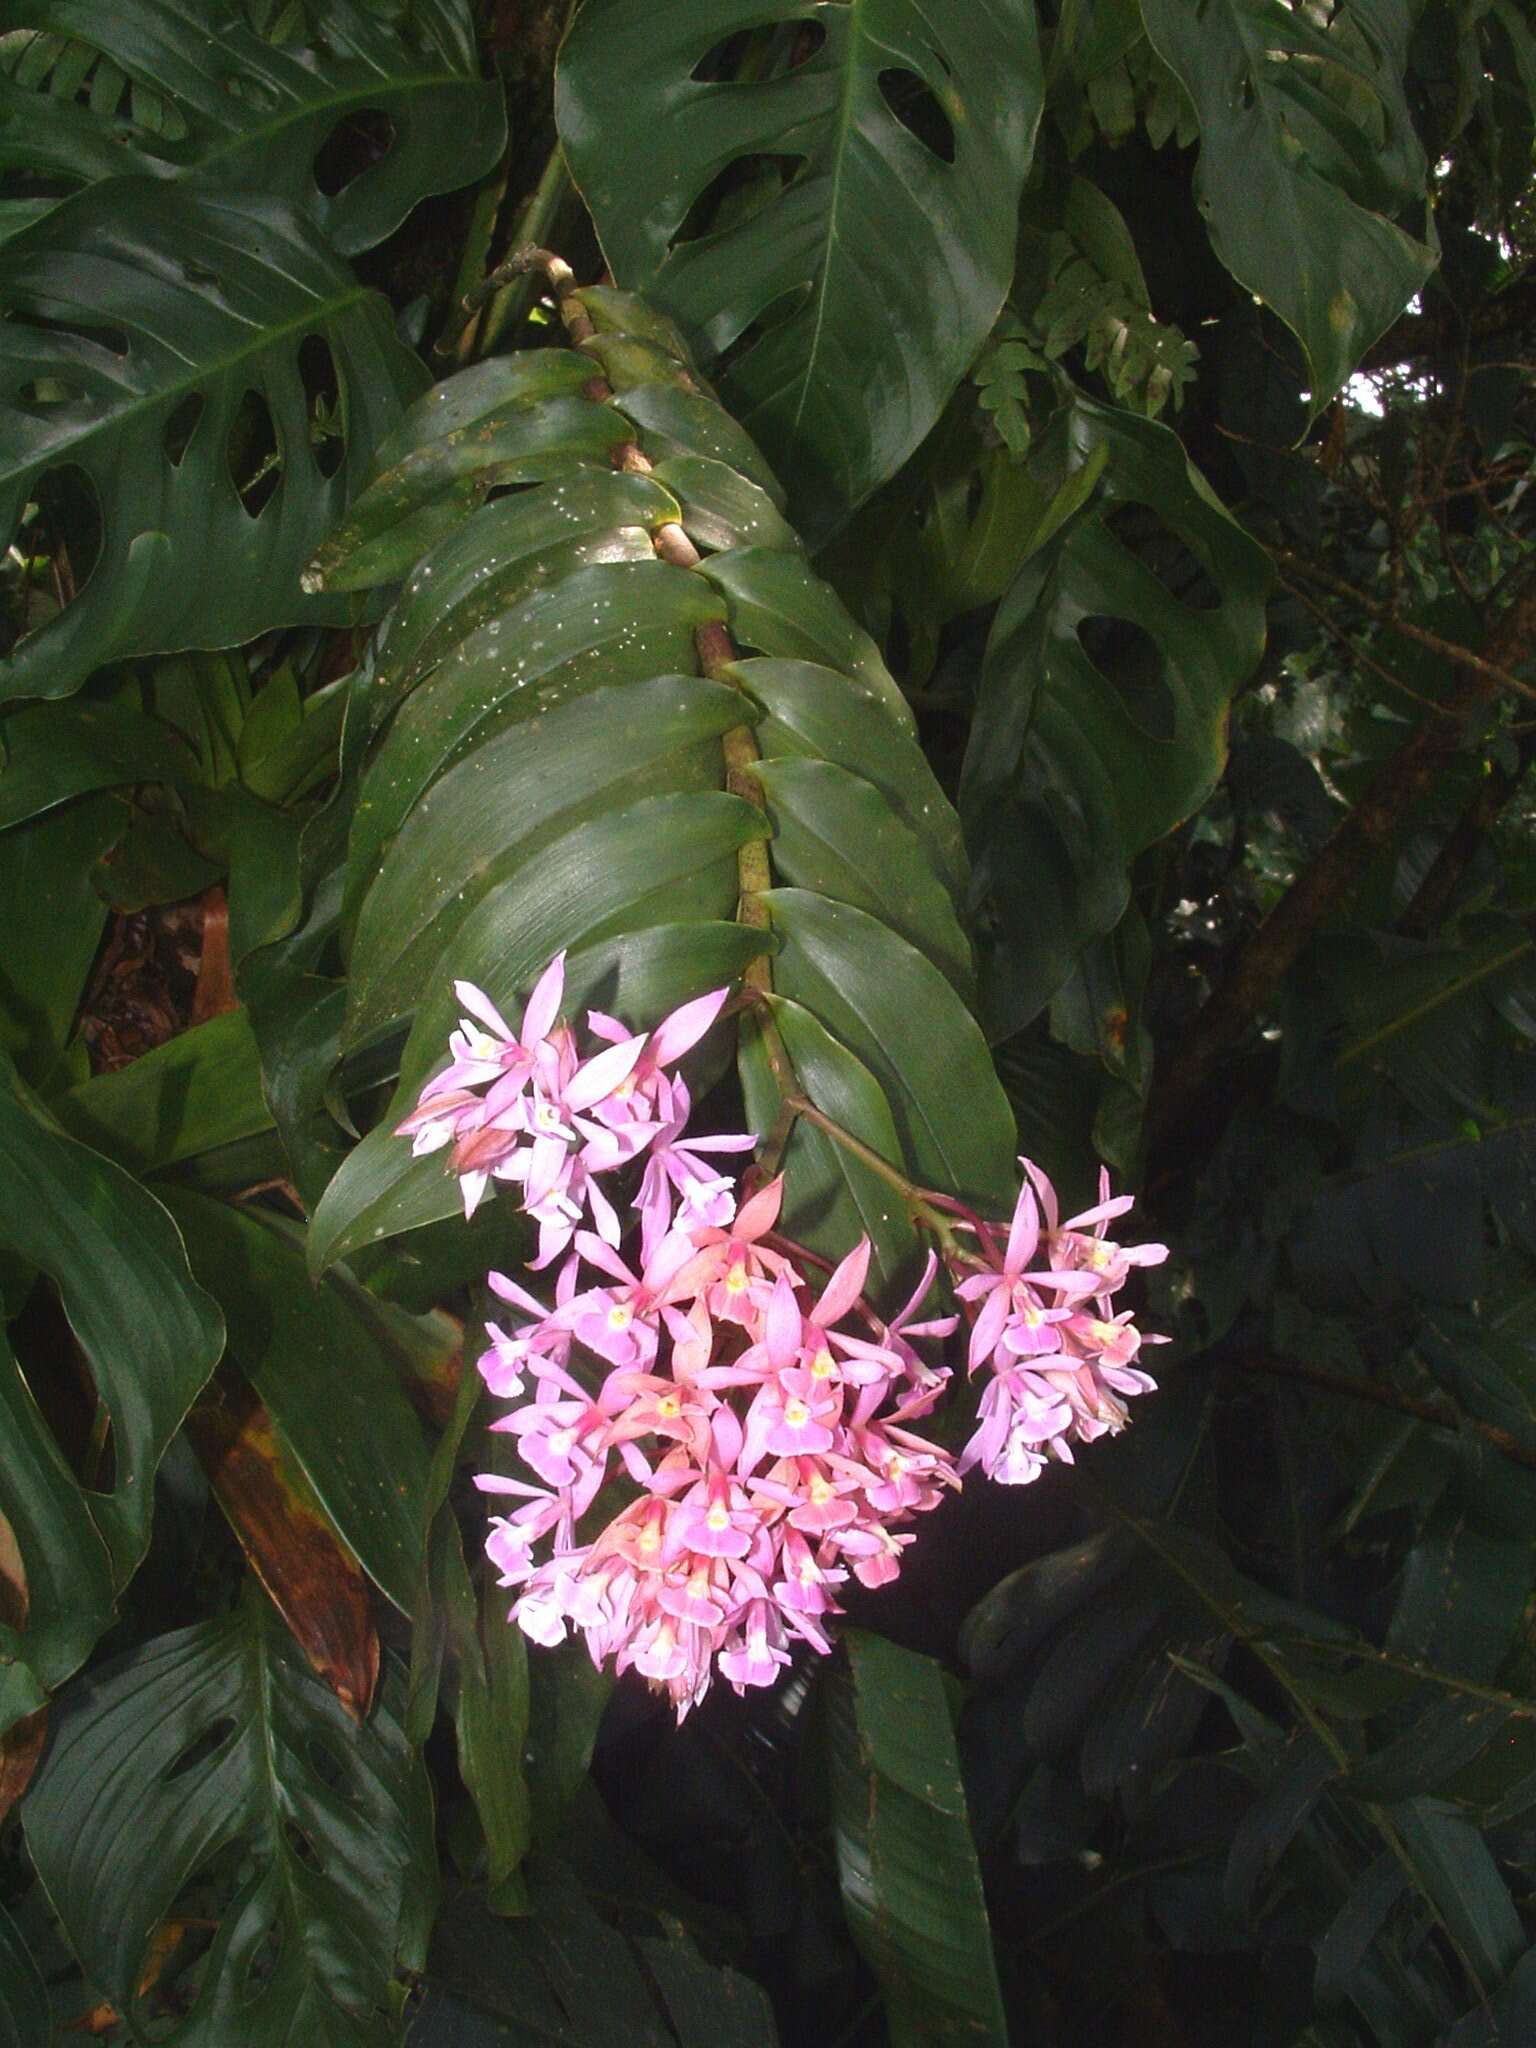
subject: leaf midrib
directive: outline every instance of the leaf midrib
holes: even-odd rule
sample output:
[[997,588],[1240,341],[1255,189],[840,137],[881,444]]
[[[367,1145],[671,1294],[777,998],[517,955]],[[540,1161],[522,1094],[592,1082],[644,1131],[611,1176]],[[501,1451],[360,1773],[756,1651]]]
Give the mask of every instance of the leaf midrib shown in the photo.
[[844,164],[852,128],[851,109],[857,75],[857,54],[863,32],[864,0],[848,0],[846,56],[837,109],[837,137],[830,168],[830,189],[826,213],[827,229],[815,294],[815,309],[808,349],[799,373],[799,397],[789,431],[799,431],[819,362],[822,330],[825,324],[828,289],[833,254],[838,242],[837,226]]

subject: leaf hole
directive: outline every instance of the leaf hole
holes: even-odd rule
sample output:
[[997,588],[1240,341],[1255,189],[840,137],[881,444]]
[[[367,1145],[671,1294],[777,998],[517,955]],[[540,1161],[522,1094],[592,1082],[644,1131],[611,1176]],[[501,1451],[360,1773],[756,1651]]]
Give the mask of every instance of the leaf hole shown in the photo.
[[237,1732],[238,1724],[234,1716],[223,1716],[214,1721],[185,1748],[161,1774],[161,1784],[170,1784],[209,1763],[227,1747]]
[[256,2000],[275,1975],[280,1962],[285,1944],[284,1932],[280,1923],[273,1921],[263,1932],[248,1955],[243,1975],[244,2002],[250,2004]]
[[167,419],[163,433],[163,443],[166,456],[173,467],[180,466],[206,408],[206,400],[201,392],[191,392],[180,401]]
[[882,71],[877,77],[877,86],[888,108],[897,121],[934,156],[946,164],[954,164],[956,152],[956,138],[953,124],[930,86],[913,71],[893,68]]
[[226,457],[231,480],[249,517],[258,517],[281,482],[282,460],[273,417],[267,401],[259,392],[248,388],[242,397],[230,424],[226,441]]
[[311,1836],[291,1818],[286,1818],[283,1823],[283,1837],[286,1845],[295,1858],[311,1871],[318,1872],[324,1868],[324,1862]]
[[47,413],[64,406],[78,403],[86,396],[82,388],[65,380],[44,377],[33,379],[21,386],[17,394],[17,404],[29,410]]
[[316,186],[325,197],[335,197],[362,174],[384,158],[393,146],[398,132],[387,112],[365,108],[348,114],[334,126],[314,158],[313,173]]
[[793,18],[781,23],[735,31],[712,44],[695,65],[690,75],[695,82],[732,85],[762,83],[800,67],[821,49],[827,37],[823,23],[809,18]]
[[1220,609],[1223,597],[1202,560],[1154,509],[1133,501],[1114,506],[1103,522],[1113,537],[1157,577],[1172,597],[1189,608],[1204,611]]
[[10,568],[16,571],[16,584],[8,589],[3,634],[7,646],[52,621],[75,600],[92,575],[103,552],[104,530],[100,499],[94,481],[80,465],[64,464],[46,471],[32,484],[30,497],[10,538]]
[[723,377],[735,363],[745,356],[772,330],[792,317],[808,300],[812,287],[807,283],[792,288],[773,301],[715,358],[711,374],[718,378]]
[[311,1732],[305,1741],[305,1761],[317,1780],[331,1793],[340,1798],[350,1800],[353,1796],[353,1774],[351,1766],[332,1744],[319,1734]]
[[1164,674],[1164,658],[1152,634],[1133,620],[1102,614],[1090,614],[1080,621],[1076,632],[1084,654],[1121,700],[1127,712],[1148,737],[1161,741],[1171,741],[1176,731],[1176,707]]
[[723,168],[699,193],[669,243],[674,248],[741,224],[779,196],[803,169],[808,160],[804,155],[763,154],[744,155]]
[[25,315],[25,323],[28,328],[63,336],[67,336],[118,356],[126,357],[130,347],[128,334],[119,328],[43,316],[30,312]]
[[323,336],[315,332],[305,336],[298,351],[297,366],[305,393],[311,450],[321,475],[328,478],[336,474],[345,459],[346,443],[342,420],[340,379],[333,352]]

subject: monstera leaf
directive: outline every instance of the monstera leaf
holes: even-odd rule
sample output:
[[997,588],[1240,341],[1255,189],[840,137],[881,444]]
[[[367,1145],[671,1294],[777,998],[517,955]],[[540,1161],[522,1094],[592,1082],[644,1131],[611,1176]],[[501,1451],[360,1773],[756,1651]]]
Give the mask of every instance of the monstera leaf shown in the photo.
[[1351,0],[1323,30],[1303,12],[1271,0],[1216,0],[1195,9],[1182,0],[1143,0],[1149,39],[1191,96],[1202,138],[1195,190],[1218,256],[1238,281],[1265,301],[1295,333],[1307,355],[1314,415],[1332,399],[1371,343],[1398,317],[1435,265],[1434,251],[1395,224],[1392,215],[1422,200],[1426,168],[1402,86],[1414,11],[1397,0]]
[[995,615],[960,785],[977,863],[976,896],[986,916],[983,1010],[992,1036],[1005,1037],[1043,1009],[1088,941],[1113,929],[1127,906],[1131,860],[1195,809],[1214,787],[1226,759],[1227,704],[1262,651],[1268,567],[1259,548],[1226,514],[1169,429],[1075,395],[1057,416],[1040,460],[1066,476],[1057,501],[1076,510],[1027,558]]
[[[423,381],[420,367],[396,340],[386,304],[358,283],[307,221],[268,199],[214,199],[148,179],[118,179],[78,194],[0,248],[0,371],[15,425],[0,465],[0,531],[13,532],[30,501],[58,520],[54,560],[78,588],[60,614],[22,639],[0,667],[0,698],[67,696],[97,665],[128,654],[238,643],[274,625],[349,617],[347,604],[319,603],[299,590],[299,568],[365,476],[373,451]],[[335,420],[321,416],[314,394],[335,389]]]
[[[311,1257],[321,1265],[378,1236],[453,1212],[457,1186],[436,1156],[415,1161],[391,1130],[443,1056],[463,978],[512,1005],[557,950],[566,949],[569,1014],[591,1001],[642,1026],[686,999],[749,974],[757,1001],[741,1043],[750,1114],[766,1133],[787,1091],[800,1092],[882,1159],[927,1184],[1004,1204],[1012,1178],[1013,1123],[973,1016],[970,948],[956,912],[967,874],[956,820],[914,740],[910,715],[870,640],[811,572],[773,503],[773,480],[757,451],[699,385],[666,327],[629,295],[590,289],[577,296],[598,330],[574,350],[484,362],[424,398],[393,438],[383,467],[310,573],[322,582],[401,573],[422,541],[443,534],[406,578],[357,712],[371,729],[344,877],[342,935],[350,950],[345,1046],[382,1045],[408,1025],[394,1101],[328,1187],[312,1222]],[[792,1225],[829,1250],[868,1230],[883,1283],[909,1264],[915,1241],[902,1202],[876,1168],[802,1122],[786,1152]],[[624,388],[605,398],[591,380],[599,367]]]
[[200,1879],[205,1908],[211,1893],[218,1926],[191,2010],[168,2037],[185,2048],[310,2042],[369,2048],[396,2036],[386,2017],[393,1970],[421,1967],[435,1893],[430,1794],[423,1767],[404,1741],[393,1674],[365,1727],[357,1725],[307,1665],[258,1595],[240,1613],[154,1639],[93,1676],[57,1717],[49,1758],[26,1803],[32,1859],[89,1979],[137,2023],[150,1945],[191,1881]]
[[[566,42],[557,79],[557,117],[569,165],[592,211],[615,277],[654,295],[715,358],[731,351],[721,388],[734,414],[774,456],[808,538],[817,543],[902,463],[932,426],[992,326],[1012,274],[1018,197],[1030,160],[1042,89],[1033,10],[1026,0],[984,0],[936,11],[907,0],[863,0],[859,6],[786,0],[678,0],[661,11],[642,0],[590,0]],[[710,78],[710,53],[742,31],[758,38],[751,80]]]
[[[414,0],[409,10],[379,10],[353,0],[327,0],[321,31],[275,46],[252,29],[246,9],[228,0],[9,0],[0,17],[7,39],[0,57],[0,166],[75,184],[128,174],[195,179],[207,189],[252,191],[310,214],[337,250],[352,254],[382,241],[422,197],[476,179],[495,161],[505,136],[502,94],[480,76],[469,12],[461,0]],[[333,174],[325,154],[328,142],[345,140],[348,122],[357,132],[359,163],[341,157]]]

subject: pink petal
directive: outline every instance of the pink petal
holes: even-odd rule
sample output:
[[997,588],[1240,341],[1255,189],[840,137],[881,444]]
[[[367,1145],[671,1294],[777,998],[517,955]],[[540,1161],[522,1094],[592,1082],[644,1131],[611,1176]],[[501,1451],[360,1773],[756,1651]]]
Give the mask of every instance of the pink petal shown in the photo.
[[729,988],[722,988],[685,1004],[670,1013],[656,1028],[651,1037],[650,1046],[653,1059],[664,1066],[673,1063],[698,1042],[716,1020],[730,993]]
[[870,1259],[870,1244],[867,1237],[861,1237],[858,1243],[841,1261],[830,1277],[810,1318],[824,1329],[838,1322],[852,1307],[863,1291]]
[[527,1048],[547,1038],[558,1013],[563,994],[565,953],[563,948],[543,972],[531,995],[523,1016],[522,1043]]
[[784,1370],[792,1366],[800,1351],[802,1334],[802,1318],[793,1288],[782,1272],[776,1282],[766,1311],[764,1341],[768,1357],[776,1370]]
[[613,1092],[631,1074],[645,1043],[643,1037],[635,1036],[594,1056],[580,1067],[566,1088],[564,1098],[566,1107],[572,1110],[588,1109]]
[[1012,1275],[1021,1272],[1035,1251],[1039,1236],[1039,1210],[1033,1195],[1027,1185],[1021,1188],[1011,1223],[1004,1262],[1006,1270]]
[[739,1210],[732,1234],[743,1239],[752,1240],[772,1229],[778,1217],[783,1195],[783,1176],[779,1175],[751,1197]]
[[475,985],[463,980],[456,980],[453,985],[457,998],[466,1011],[485,1025],[496,1035],[509,1042],[513,1041],[514,1035],[500,1013],[485,994]]

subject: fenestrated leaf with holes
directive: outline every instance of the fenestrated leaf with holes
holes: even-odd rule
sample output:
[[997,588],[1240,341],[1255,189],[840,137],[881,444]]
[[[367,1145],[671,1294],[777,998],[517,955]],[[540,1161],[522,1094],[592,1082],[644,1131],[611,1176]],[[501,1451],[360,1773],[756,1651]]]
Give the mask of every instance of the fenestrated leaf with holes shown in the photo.
[[71,185],[130,174],[193,178],[207,189],[256,192],[311,215],[334,247],[350,255],[382,241],[421,198],[474,180],[495,162],[506,132],[501,91],[481,77],[469,9],[461,0],[420,0],[388,12],[349,0],[327,0],[317,27],[276,44],[255,31],[247,8],[226,0],[17,0],[5,10],[6,38],[0,54],[0,165]]
[[984,907],[983,1014],[995,1040],[1020,1028],[1045,1006],[1088,941],[1112,929],[1127,907],[1131,861],[1206,800],[1224,767],[1229,702],[1262,651],[1269,567],[1259,547],[1227,514],[1168,428],[1069,391],[1037,454],[1044,474],[1065,479],[993,621],[961,780],[960,803],[976,860],[976,900]]
[[[927,10],[913,1],[679,0],[660,10],[646,0],[588,0],[565,44],[557,78],[557,114],[564,150],[619,282],[650,292],[699,342],[705,362],[730,354],[721,374],[724,398],[788,483],[801,529],[817,543],[904,461],[935,422],[992,326],[1012,274],[1018,197],[1031,157],[1043,87],[1033,10],[1026,0],[968,0],[968,5]],[[746,38],[747,54],[721,71],[714,60]]]
[[[211,198],[152,179],[120,179],[82,191],[0,248],[0,390],[15,422],[0,469],[0,532],[13,533],[29,501],[42,506],[45,539],[69,602],[0,661],[0,699],[66,696],[105,661],[157,650],[224,647],[280,624],[346,621],[363,613],[358,603],[308,596],[299,586],[300,567],[365,476],[376,448],[424,381],[421,367],[396,339],[386,303],[354,278],[309,222],[269,199]],[[336,418],[322,420],[305,378],[319,357],[320,383],[338,388]]]
[[[394,1101],[330,1184],[312,1222],[311,1259],[320,1266],[373,1238],[452,1211],[457,1187],[437,1157],[414,1160],[392,1130],[444,1053],[463,978],[510,1005],[557,950],[568,949],[567,1004],[595,1002],[640,1026],[707,988],[743,977],[751,1012],[741,1045],[751,1116],[783,1146],[801,1101],[848,1116],[858,1138],[897,1171],[989,1204],[1010,1200],[1013,1123],[970,1009],[973,963],[958,912],[967,874],[956,819],[915,741],[910,713],[872,643],[805,562],[766,463],[693,370],[672,327],[630,294],[574,284],[554,263],[571,347],[479,364],[420,401],[384,450],[381,469],[309,572],[322,587],[411,572],[381,634],[372,679],[354,700],[359,728],[371,733],[348,848],[341,935],[350,955],[345,1044],[358,1049],[408,1028]],[[831,1253],[868,1228],[882,1286],[913,1265],[914,1238],[898,1191],[864,1160],[799,1129],[785,1151],[790,1227]]]
[[188,2048],[326,2043],[328,2048],[373,2048],[396,2033],[387,2016],[391,1975],[421,1966],[437,1891],[430,1794],[424,1769],[405,1742],[399,1723],[399,1674],[391,1671],[367,1725],[357,1726],[306,1662],[259,1594],[240,1613],[152,1640],[94,1675],[57,1717],[49,1756],[26,1801],[26,1823],[32,1860],[89,1979],[140,2029],[145,1963],[156,1932],[195,1885],[198,1916],[218,1926],[190,2010],[165,2038]]

